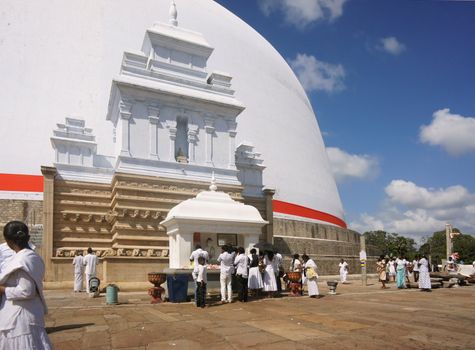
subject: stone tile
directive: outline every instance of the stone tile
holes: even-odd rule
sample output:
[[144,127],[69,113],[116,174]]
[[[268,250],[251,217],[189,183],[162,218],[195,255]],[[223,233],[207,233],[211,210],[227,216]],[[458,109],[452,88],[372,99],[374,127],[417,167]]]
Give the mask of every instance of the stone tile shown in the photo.
[[286,339],[274,334],[265,332],[253,332],[251,333],[244,333],[233,335],[226,336],[225,340],[233,345],[233,347],[238,349],[244,347],[251,347],[253,348],[260,345],[275,343]]
[[298,324],[298,322],[292,322],[281,320],[268,320],[264,322],[256,321],[252,321],[246,322],[246,324],[273,334],[280,337],[283,337],[289,340],[296,341],[315,338],[320,337],[331,337],[332,334],[314,329],[309,328],[302,324]]
[[93,332],[89,333],[84,333],[81,338],[81,348],[84,349],[92,349],[109,347],[110,349],[110,336],[108,332]]
[[151,343],[145,348],[148,350],[164,350],[171,349],[175,350],[180,349],[188,349],[199,350],[210,349],[205,345],[203,345],[198,342],[192,340],[184,339],[176,339],[178,340],[173,340],[161,342],[157,342]]

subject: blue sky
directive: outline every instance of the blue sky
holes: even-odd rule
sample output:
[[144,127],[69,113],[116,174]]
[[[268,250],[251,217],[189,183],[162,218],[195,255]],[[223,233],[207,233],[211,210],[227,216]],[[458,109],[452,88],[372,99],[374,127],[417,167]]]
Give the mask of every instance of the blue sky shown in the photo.
[[315,110],[338,185],[349,227],[361,231],[380,229],[415,237],[430,236],[435,230],[442,230],[447,222],[467,233],[475,234],[475,1],[375,0],[218,0],[221,4],[243,19],[265,37],[289,63],[304,86]]

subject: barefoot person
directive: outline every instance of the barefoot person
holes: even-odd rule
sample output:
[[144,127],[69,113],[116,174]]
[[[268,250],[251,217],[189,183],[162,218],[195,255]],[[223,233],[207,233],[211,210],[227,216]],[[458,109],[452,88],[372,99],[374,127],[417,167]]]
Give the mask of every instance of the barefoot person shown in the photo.
[[72,264],[74,267],[74,292],[82,292],[83,290],[83,280],[84,266],[83,255],[82,251],[78,251],[75,256],[73,260]]
[[10,221],[4,228],[4,237],[8,245],[15,253],[12,257],[4,266],[0,276],[0,349],[34,349],[47,350],[52,348],[45,329],[44,316],[48,311],[43,295],[43,281],[45,269],[43,261],[34,251],[29,248],[28,241],[30,237],[28,228],[24,223],[17,221]]
[[383,255],[381,255],[376,264],[377,271],[379,279],[382,285],[381,288],[384,289],[389,288],[387,287],[386,286],[386,262]]
[[314,298],[319,298],[319,291],[317,281],[318,277],[317,270],[317,266],[313,259],[310,259],[308,255],[302,254],[302,259],[304,263],[304,268],[305,280],[306,280],[309,297]]
[[340,260],[339,266],[340,280],[342,284],[346,283],[347,282],[348,268],[348,263],[343,259]]
[[418,280],[419,287],[422,291],[431,292],[431,282],[429,270],[429,263],[426,256],[424,255],[423,255],[418,262],[419,266],[419,282]]
[[85,271],[86,281],[87,293],[90,293],[90,279],[94,277],[96,277],[96,267],[98,263],[98,259],[96,255],[92,253],[94,252],[90,246],[87,250],[88,254],[84,257],[83,262],[84,267],[85,265]]

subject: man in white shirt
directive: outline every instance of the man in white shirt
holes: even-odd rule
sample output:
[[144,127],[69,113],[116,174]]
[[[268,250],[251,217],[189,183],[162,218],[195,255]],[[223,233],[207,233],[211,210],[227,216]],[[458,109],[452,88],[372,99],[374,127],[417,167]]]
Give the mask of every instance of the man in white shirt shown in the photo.
[[236,276],[238,284],[238,300],[242,302],[247,302],[248,298],[248,272],[249,260],[247,256],[245,255],[245,251],[243,247],[238,247],[238,254],[234,260],[234,264],[236,267]]
[[228,246],[224,245],[222,248],[222,252],[219,256],[217,260],[220,264],[220,274],[221,296],[221,302],[224,303],[226,302],[231,303],[232,299],[232,274],[234,271],[233,262],[234,264],[234,253],[235,252],[231,253],[227,250],[230,250]]
[[414,282],[416,282],[417,283],[419,279],[419,256],[417,255],[416,254],[415,258],[412,263],[413,265],[413,270]]
[[86,283],[87,289],[87,293],[90,293],[90,280],[92,277],[96,277],[96,267],[98,263],[98,258],[93,252],[91,247],[89,247],[87,251],[88,253],[83,259],[83,264],[85,267]]
[[190,256],[190,262],[194,262],[194,266],[195,268],[199,266],[198,259],[200,257],[204,257],[206,262],[208,262],[209,258],[209,255],[207,251],[202,249],[201,245],[197,244],[195,247],[195,249]]
[[82,292],[84,267],[84,259],[82,251],[78,251],[76,256],[74,258],[72,263],[74,267],[74,292]]

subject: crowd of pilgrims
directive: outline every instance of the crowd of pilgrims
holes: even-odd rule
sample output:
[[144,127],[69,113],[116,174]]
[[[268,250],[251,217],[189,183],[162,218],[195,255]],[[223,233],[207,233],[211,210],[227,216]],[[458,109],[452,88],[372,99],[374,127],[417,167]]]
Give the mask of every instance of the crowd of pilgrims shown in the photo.
[[[289,283],[283,268],[283,258],[281,254],[272,250],[263,250],[251,249],[250,254],[246,254],[243,247],[235,248],[224,244],[221,254],[217,258],[220,271],[220,289],[221,303],[232,303],[233,283],[238,292],[238,301],[247,302],[249,295],[257,297],[262,296],[271,298],[279,294],[282,290],[282,281]],[[206,303],[207,269],[210,254],[199,245],[196,246],[190,257],[190,261],[194,264],[192,275],[196,285],[195,294],[196,307],[205,307]],[[291,262],[289,271],[301,274],[299,284],[307,284],[308,295],[312,298],[319,298],[317,266],[314,260],[304,253],[300,258],[299,254],[295,254]]]
[[389,258],[381,255],[376,264],[379,280],[382,284],[381,288],[384,289],[390,288],[385,285],[390,282],[394,282],[398,289],[406,289],[408,284],[410,283],[410,277],[412,277],[414,282],[417,283],[421,291],[431,292],[431,286],[429,262],[426,256],[416,256],[413,261],[411,261],[402,256]]

